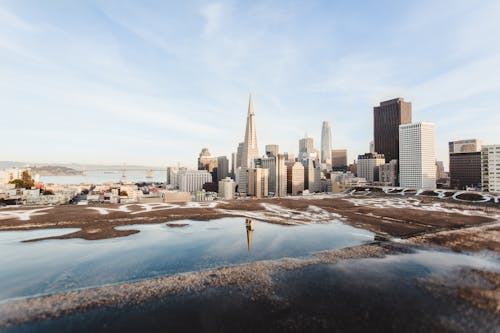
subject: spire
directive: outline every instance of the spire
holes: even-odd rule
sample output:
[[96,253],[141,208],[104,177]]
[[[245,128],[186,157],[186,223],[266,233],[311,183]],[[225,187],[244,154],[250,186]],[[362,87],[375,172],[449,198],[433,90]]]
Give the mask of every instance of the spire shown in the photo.
[[257,139],[256,134],[255,119],[255,115],[252,96],[250,93],[249,99],[249,103],[247,119],[243,149],[242,164],[242,168],[248,168],[252,166],[254,158],[258,157]]
[[249,96],[249,100],[248,115],[255,115],[253,103],[252,95],[250,92]]

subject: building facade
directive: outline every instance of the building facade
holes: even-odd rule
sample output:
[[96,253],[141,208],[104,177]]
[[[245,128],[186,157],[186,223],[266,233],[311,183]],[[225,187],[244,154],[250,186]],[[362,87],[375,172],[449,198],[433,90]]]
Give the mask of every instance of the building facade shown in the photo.
[[385,156],[385,161],[388,162],[394,159],[399,159],[399,126],[403,124],[409,124],[412,120],[412,106],[410,102],[405,102],[403,98],[398,98],[382,102],[379,105],[374,107],[374,151]]
[[291,162],[287,164],[287,193],[294,195],[298,195],[304,191],[304,168],[301,162]]
[[483,145],[481,152],[481,170],[482,190],[488,192],[500,192],[500,143],[495,145]]
[[331,165],[332,161],[331,162],[332,155],[331,157],[332,145],[332,139],[331,126],[329,122],[327,121],[323,121],[322,125],[321,140],[321,163],[324,163],[328,165]]
[[235,195],[235,189],[236,185],[233,179],[227,177],[219,181],[218,186],[218,197],[224,200],[230,200],[234,199]]
[[226,156],[221,156],[217,157],[217,179],[213,181],[216,181],[224,179],[229,176],[229,161]]
[[481,188],[481,151],[475,152],[453,153],[449,153],[450,186],[453,188],[463,190],[469,188]]
[[372,183],[378,181],[378,166],[385,164],[385,159],[383,154],[373,153],[366,153],[363,155],[359,155],[358,158],[357,169],[357,173],[358,177],[365,178],[368,183]]
[[279,145],[275,144],[269,144],[265,146],[265,152],[266,156],[270,157],[274,157],[278,156],[279,150]]
[[248,171],[248,195],[253,196],[257,198],[263,198],[268,197],[269,191],[268,192],[269,176],[269,169],[259,168],[249,168]]
[[398,184],[398,161],[396,160],[392,160],[388,163],[385,163],[381,165],[378,166],[378,182],[380,185],[389,186],[397,186]]
[[332,150],[332,166],[334,169],[336,168],[340,169],[343,168],[347,169],[347,150],[345,149],[336,149]]
[[479,140],[477,139],[465,139],[467,140],[463,140],[453,141],[449,142],[449,153],[465,153],[476,152],[481,151],[481,144]]
[[400,186],[419,189],[436,189],[436,171],[435,164],[436,160],[434,135],[435,127],[433,123],[413,123],[399,126],[399,178]]
[[203,190],[203,184],[212,182],[212,175],[206,170],[188,170],[184,169],[179,171],[177,176],[178,178],[178,183],[179,191],[184,192],[190,192],[192,193]]

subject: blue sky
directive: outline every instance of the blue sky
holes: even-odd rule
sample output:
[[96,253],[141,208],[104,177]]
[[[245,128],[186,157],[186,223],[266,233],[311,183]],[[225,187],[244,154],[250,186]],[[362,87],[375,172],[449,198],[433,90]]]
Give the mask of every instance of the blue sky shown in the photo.
[[221,1],[44,1],[2,0],[0,5],[0,114],[2,121],[0,159],[42,162],[121,163],[163,166],[178,163],[193,166],[202,147],[208,147],[214,155],[230,155],[243,139],[249,92],[254,96],[259,147],[263,153],[265,143],[278,143],[281,151],[298,152],[298,141],[306,132],[314,138],[318,149],[322,120],[330,120],[333,130],[333,148],[348,148],[350,160],[367,151],[372,135],[373,107],[383,100],[400,96],[413,103],[413,120],[434,122],[436,126],[436,146],[438,157],[447,163],[447,142],[454,139],[478,138],[489,144],[500,143],[500,42],[500,1]]

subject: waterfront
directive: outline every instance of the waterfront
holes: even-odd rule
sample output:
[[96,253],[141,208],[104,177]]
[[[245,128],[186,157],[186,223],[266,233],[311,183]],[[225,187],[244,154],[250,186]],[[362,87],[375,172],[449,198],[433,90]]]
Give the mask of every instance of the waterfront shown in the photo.
[[88,171],[83,175],[57,176],[40,176],[40,181],[47,184],[58,184],[62,185],[75,184],[101,184],[108,183],[131,182],[137,183],[144,182],[166,182],[166,171],[154,171],[150,174],[151,178],[149,178],[146,168],[143,172],[134,171],[122,173],[122,171],[118,170],[111,172],[98,172]]

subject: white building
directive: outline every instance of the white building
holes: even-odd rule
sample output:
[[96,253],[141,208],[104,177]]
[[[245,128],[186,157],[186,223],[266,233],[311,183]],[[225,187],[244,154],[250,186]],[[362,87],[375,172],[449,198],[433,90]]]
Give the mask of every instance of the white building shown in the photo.
[[500,192],[500,143],[495,145],[486,145],[482,146],[481,155],[481,172],[482,190],[489,192]]
[[435,151],[435,141],[434,139],[435,125],[431,123],[415,123],[399,125],[399,168],[400,186],[419,189],[436,189],[436,171],[435,164],[436,160]]
[[378,166],[385,164],[385,159],[383,154],[371,153],[366,153],[363,155],[359,155],[358,158],[357,171],[357,175],[362,178],[365,178],[367,182],[372,183],[375,181],[378,181]]
[[234,180],[229,177],[226,177],[218,182],[218,195],[221,199],[226,200],[230,200],[234,199],[235,194],[235,190],[236,184]]
[[212,175],[206,170],[179,170],[177,177],[178,177],[179,187],[179,191],[184,192],[194,192],[201,191],[204,183],[212,182]]
[[322,127],[321,138],[321,163],[323,163],[327,165],[331,165],[332,163],[331,157],[332,145],[332,141],[331,126],[329,122],[327,121],[323,121]]

